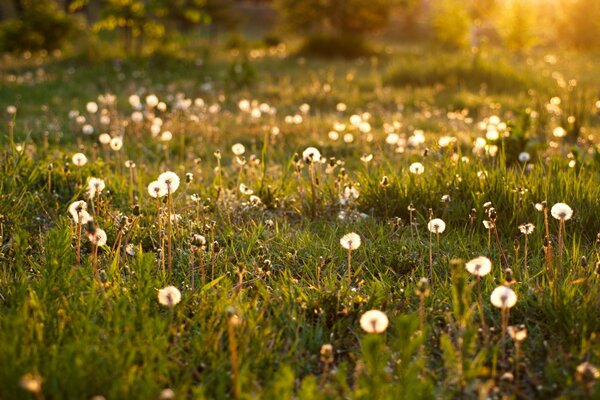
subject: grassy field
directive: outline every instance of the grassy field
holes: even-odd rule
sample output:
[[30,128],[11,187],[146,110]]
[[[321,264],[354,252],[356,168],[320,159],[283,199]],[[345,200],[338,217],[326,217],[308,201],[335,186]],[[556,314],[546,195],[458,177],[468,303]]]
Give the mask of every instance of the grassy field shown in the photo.
[[[373,58],[350,61],[303,59],[282,48],[231,52],[218,45],[202,56],[158,57],[127,61],[104,56],[93,62],[52,57],[5,58],[0,69],[1,146],[0,209],[0,399],[220,398],[309,399],[360,398],[598,398],[600,353],[600,173],[597,56],[567,53],[512,55],[489,49],[475,53],[443,53],[427,47],[392,48]],[[361,326],[361,316],[370,309],[382,310],[390,321],[383,333],[367,333]],[[156,199],[148,187],[168,170],[182,181],[173,185]],[[481,255],[492,261],[491,273],[477,279],[464,264]],[[516,293],[517,303],[496,308],[491,292],[502,285]],[[345,249],[339,239],[353,231],[362,239],[359,248]],[[86,202],[88,216],[69,207],[79,200]],[[444,220],[446,230],[429,229],[434,218]],[[574,213],[560,212],[556,203],[567,203]]]

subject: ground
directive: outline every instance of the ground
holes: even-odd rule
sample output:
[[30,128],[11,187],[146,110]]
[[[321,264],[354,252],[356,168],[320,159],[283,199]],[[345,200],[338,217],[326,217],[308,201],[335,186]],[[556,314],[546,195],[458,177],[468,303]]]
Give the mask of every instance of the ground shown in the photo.
[[[102,56],[92,61],[54,56],[6,57],[0,70],[0,108],[3,114],[0,186],[0,365],[0,398],[169,398],[171,388],[177,398],[454,398],[458,397],[575,398],[597,396],[599,308],[600,165],[595,56],[544,51],[518,56],[487,48],[475,53],[447,53],[425,46],[385,49],[377,56],[355,60],[323,60],[295,56],[287,47],[231,50],[220,44],[189,55],[122,60]],[[171,195],[153,199],[147,187],[165,171],[175,172],[182,182]],[[383,311],[390,321],[385,333],[367,333],[360,327],[361,314],[374,308]],[[513,308],[495,308],[490,299],[493,289],[509,285],[518,298]],[[492,272],[478,280],[467,271],[464,263],[480,255],[492,260]],[[79,227],[68,206],[83,199],[94,222]],[[160,304],[158,289],[174,285],[182,295],[178,304]],[[348,253],[339,240],[352,231],[361,237],[361,246]],[[557,203],[566,203],[574,213],[561,223],[549,210]],[[526,327],[528,337],[519,343],[506,334],[505,325]],[[87,235],[96,228],[106,231],[107,243],[96,248]],[[124,140],[118,151],[99,141],[101,132]],[[102,179],[106,187],[90,198],[89,177]],[[437,235],[427,228],[431,219],[441,218],[447,227]],[[518,228],[527,222],[536,226],[529,236]],[[83,152],[88,162],[78,167],[74,154]],[[30,386],[41,380],[41,389]]]

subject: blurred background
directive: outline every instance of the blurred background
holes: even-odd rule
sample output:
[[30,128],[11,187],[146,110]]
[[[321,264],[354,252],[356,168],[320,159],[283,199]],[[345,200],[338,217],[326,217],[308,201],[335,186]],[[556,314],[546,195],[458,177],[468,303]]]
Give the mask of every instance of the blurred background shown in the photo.
[[275,47],[285,43],[294,51],[323,56],[358,57],[384,51],[386,46],[398,44],[428,43],[447,50],[491,46],[517,52],[526,52],[535,48],[564,48],[590,51],[598,47],[600,34],[600,8],[596,0],[286,0],[0,0],[0,51],[5,53],[52,52],[93,59],[103,56],[114,57],[196,53],[216,41],[232,48],[242,48],[249,44]]

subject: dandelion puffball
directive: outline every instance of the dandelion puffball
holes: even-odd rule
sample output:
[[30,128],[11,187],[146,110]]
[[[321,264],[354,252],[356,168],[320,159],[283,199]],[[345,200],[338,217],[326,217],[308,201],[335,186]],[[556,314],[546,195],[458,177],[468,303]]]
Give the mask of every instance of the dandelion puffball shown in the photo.
[[563,203],[557,203],[552,206],[551,211],[551,215],[555,218],[559,220],[568,220],[572,217],[573,213],[573,210],[567,204]]
[[87,202],[80,200],[82,201],[75,201],[69,206],[68,210],[72,217],[75,223],[81,223],[82,225],[87,223],[91,219],[89,214],[86,210],[87,208]]
[[73,164],[79,167],[80,167],[84,166],[87,162],[88,160],[86,156],[82,153],[77,153],[72,156],[72,160]]
[[168,189],[166,185],[164,182],[156,181],[152,181],[148,186],[148,192],[151,197],[155,198],[159,198],[164,196],[168,194]]
[[419,175],[423,173],[424,171],[424,165],[418,162],[414,162],[416,163],[412,163],[409,168],[410,173],[417,175]]
[[176,287],[172,286],[168,286],[158,290],[158,302],[162,305],[169,307],[173,307],[181,301],[181,293]]
[[513,290],[506,286],[499,286],[493,291],[490,297],[491,303],[496,307],[505,309],[506,308],[512,308],[516,304],[517,300],[517,295]]
[[106,232],[102,229],[98,228],[96,228],[94,232],[89,234],[88,238],[94,245],[99,247],[104,246],[107,242],[107,236]]
[[387,328],[389,323],[388,317],[382,311],[376,310],[370,310],[361,315],[360,321],[360,325],[363,330],[368,333],[380,333],[384,332]]
[[436,218],[431,220],[428,224],[428,228],[430,232],[438,234],[438,233],[442,233],[445,231],[446,225],[444,221],[438,218]]
[[522,152],[518,154],[518,159],[521,163],[525,163],[530,161],[530,154],[527,152]]
[[237,143],[233,145],[231,149],[234,155],[239,156],[243,155],[245,153],[245,149],[244,145],[240,143]]
[[488,258],[484,256],[480,256],[471,260],[465,264],[465,267],[470,274],[481,277],[485,276],[491,272],[492,263]]
[[321,154],[319,150],[313,147],[309,147],[304,150],[304,151],[302,155],[303,158],[306,163],[317,163],[321,161]]
[[114,151],[118,151],[122,148],[123,144],[123,139],[119,136],[111,138],[110,145],[111,149]]
[[180,179],[176,173],[169,171],[163,173],[159,176],[158,181],[166,185],[167,189],[169,192],[171,194],[175,192],[179,186],[180,182]]
[[99,141],[102,145],[106,145],[110,144],[112,138],[111,137],[108,133],[103,133],[99,135]]
[[535,228],[534,224],[530,223],[526,223],[519,226],[518,228],[521,233],[525,235],[529,235],[532,234]]
[[100,194],[105,187],[105,181],[99,178],[91,177],[89,178],[88,179],[88,187],[87,189],[89,198],[92,199],[97,195],[95,194]]
[[340,239],[340,243],[343,248],[350,251],[356,250],[361,244],[361,239],[359,235],[353,232],[352,232],[345,235]]

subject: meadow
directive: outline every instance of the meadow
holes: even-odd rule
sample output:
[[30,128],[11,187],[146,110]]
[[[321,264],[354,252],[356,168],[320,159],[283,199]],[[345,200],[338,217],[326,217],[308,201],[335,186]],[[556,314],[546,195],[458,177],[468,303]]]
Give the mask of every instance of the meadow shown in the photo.
[[0,70],[1,151],[0,196],[0,399],[146,399],[259,398],[263,399],[600,398],[600,330],[600,142],[598,56],[553,50],[517,55],[490,48],[474,52],[445,52],[426,46],[390,47],[373,56],[354,60],[323,60],[297,55],[284,46],[233,49],[220,44],[208,52],[121,60],[106,56],[92,62],[53,54],[3,58]]

